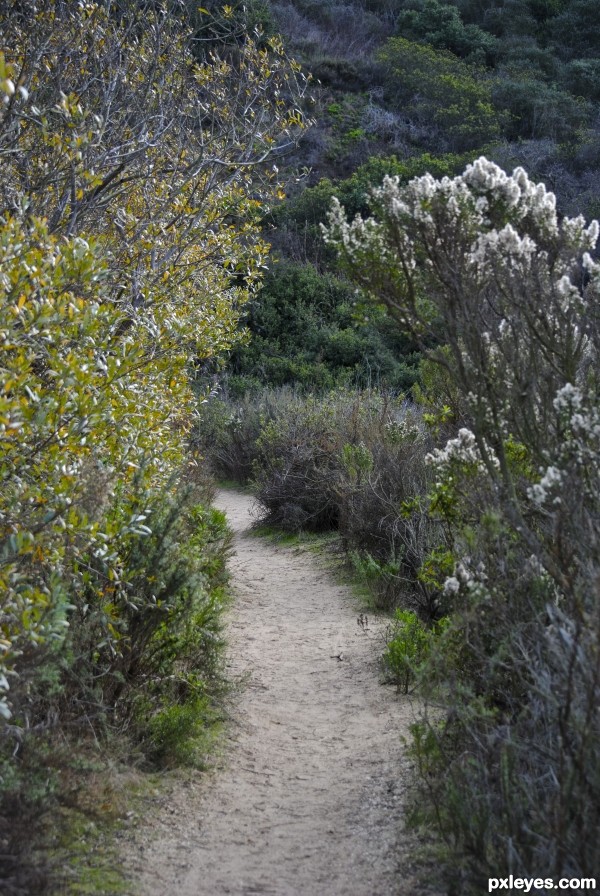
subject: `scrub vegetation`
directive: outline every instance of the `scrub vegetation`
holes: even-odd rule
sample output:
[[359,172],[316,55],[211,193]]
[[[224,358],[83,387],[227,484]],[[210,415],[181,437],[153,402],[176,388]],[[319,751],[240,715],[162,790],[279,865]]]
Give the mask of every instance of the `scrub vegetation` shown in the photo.
[[266,524],[289,533],[334,531],[376,611],[390,613],[391,629],[381,668],[400,691],[419,693],[425,708],[414,727],[415,823],[437,831],[449,893],[480,893],[488,877],[590,877],[600,868],[600,739],[598,293],[600,33],[596,0],[285,0],[236,3],[13,1],[0,10],[0,815],[1,889],[12,896],[54,886],[43,840],[74,788],[67,784],[91,750],[146,769],[203,764],[219,721],[224,679],[220,658],[230,536],[223,516],[211,506],[215,476],[253,487]]
[[221,621],[230,535],[224,517],[209,506],[213,489],[190,439],[197,405],[205,393],[195,374],[202,364],[237,341],[240,310],[254,292],[267,251],[257,223],[260,210],[279,190],[270,158],[303,128],[300,104],[305,81],[276,38],[261,45],[227,18],[210,26],[207,36],[182,3],[6,3],[0,14],[0,340],[2,345],[0,407],[0,777],[2,892],[13,894],[43,890],[45,870],[31,853],[50,816],[57,819],[64,794],[61,782],[71,745],[90,737],[109,750],[111,739],[128,740],[130,756],[150,765],[202,761],[202,743],[219,716]]

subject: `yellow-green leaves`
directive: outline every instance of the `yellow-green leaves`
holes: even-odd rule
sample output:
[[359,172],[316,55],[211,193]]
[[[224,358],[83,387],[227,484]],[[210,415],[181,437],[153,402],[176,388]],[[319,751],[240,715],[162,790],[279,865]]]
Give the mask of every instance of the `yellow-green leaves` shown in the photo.
[[10,97],[14,95],[15,91],[15,86],[13,78],[13,66],[6,63],[4,53],[0,52],[0,92],[4,95],[2,98],[4,103],[8,103]]
[[129,542],[148,536],[147,509],[185,468],[195,404],[189,373],[194,363],[210,358],[235,342],[240,311],[261,276],[268,250],[259,233],[259,210],[277,192],[271,157],[304,127],[297,105],[303,88],[301,73],[286,58],[279,42],[260,50],[249,39],[226,58],[197,59],[186,26],[174,13],[124,0],[117,18],[102,4],[49,3],[26,24],[15,10],[0,12],[5,55],[0,54],[0,93],[3,128],[0,132],[0,209],[11,209],[0,217],[0,715],[8,715],[7,688],[33,650],[63,639],[73,606],[84,616],[94,606],[103,640],[91,654],[121,655],[125,609],[135,601],[127,571]]

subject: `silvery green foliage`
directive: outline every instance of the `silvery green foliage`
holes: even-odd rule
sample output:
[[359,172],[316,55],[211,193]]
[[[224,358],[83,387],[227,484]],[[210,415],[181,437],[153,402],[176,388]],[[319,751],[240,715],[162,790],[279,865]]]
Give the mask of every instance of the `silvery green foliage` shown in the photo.
[[335,201],[323,236],[336,247],[351,277],[395,318],[445,370],[466,411],[461,430],[431,454],[433,508],[445,521],[457,562],[443,589],[447,607],[451,607],[450,637],[438,644],[433,679],[443,682],[444,726],[424,724],[437,766],[438,778],[426,781],[438,824],[477,869],[459,891],[481,892],[481,876],[498,868],[534,875],[540,866],[573,876],[594,872],[600,861],[600,719],[600,472],[599,329],[600,265],[594,260],[599,223],[558,216],[555,197],[519,168],[510,175],[482,157],[454,179],[417,178],[406,186],[389,177],[374,193],[374,218],[349,220]]
[[[451,362],[439,355],[462,392],[471,421],[472,438],[468,446],[497,488],[510,521],[565,587],[566,581],[530,520],[531,513],[558,512],[562,491],[573,497],[573,476],[594,505],[592,480],[599,481],[600,448],[597,403],[599,265],[591,257],[599,235],[598,221],[587,225],[583,218],[559,218],[555,197],[541,184],[533,183],[521,167],[509,175],[482,156],[457,177],[437,180],[428,174],[402,186],[397,178],[387,177],[374,193],[375,217],[348,221],[341,205],[335,199],[323,237],[337,248],[350,273],[366,291],[385,304],[401,325],[420,339],[433,336],[451,347]],[[539,478],[522,494],[506,455],[507,439],[523,444]],[[457,445],[450,442],[439,458],[440,464]]]

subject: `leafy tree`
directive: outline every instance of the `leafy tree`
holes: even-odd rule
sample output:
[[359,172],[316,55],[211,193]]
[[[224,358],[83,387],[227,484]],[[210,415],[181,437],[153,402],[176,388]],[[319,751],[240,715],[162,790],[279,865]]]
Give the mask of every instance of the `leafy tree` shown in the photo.
[[54,786],[50,769],[64,762],[48,742],[48,731],[67,720],[104,731],[107,720],[137,739],[149,757],[196,756],[191,740],[215,717],[212,705],[218,691],[219,617],[227,536],[223,521],[205,516],[210,493],[199,456],[189,443],[198,403],[192,377],[199,360],[213,357],[237,341],[240,311],[258,283],[267,250],[259,230],[259,215],[278,190],[276,164],[301,131],[303,79],[276,39],[236,37],[209,52],[180,2],[63,3],[59,0],[25,3],[11,0],[0,9],[0,640],[0,833],[4,846],[0,888],[16,893],[39,888],[29,875],[36,863],[27,855],[35,820],[46,813]]
[[536,22],[527,0],[484,0],[456,0],[456,4],[459,8],[464,21],[474,23],[501,39],[507,35],[535,33]]

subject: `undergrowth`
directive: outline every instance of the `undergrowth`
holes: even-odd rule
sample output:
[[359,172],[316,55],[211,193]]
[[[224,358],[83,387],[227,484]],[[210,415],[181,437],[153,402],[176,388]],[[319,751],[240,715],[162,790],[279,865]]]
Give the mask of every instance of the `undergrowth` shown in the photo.
[[[94,889],[94,880],[119,879],[100,849],[93,852],[91,865],[87,864],[88,846],[102,829],[107,845],[123,820],[122,810],[128,803],[120,788],[129,773],[137,786],[150,771],[180,767],[205,768],[220,731],[222,716],[220,708],[226,688],[222,667],[221,615],[228,598],[226,562],[232,539],[223,514],[209,506],[210,492],[188,484],[164,493],[148,515],[149,528],[129,538],[127,551],[130,598],[114,618],[120,646],[119,653],[102,649],[99,628],[103,618],[81,604],[74,609],[66,649],[55,655],[50,651],[29,679],[29,693],[19,692],[28,703],[15,718],[0,746],[0,840],[2,856],[2,892],[10,896],[38,893],[118,893],[117,883]],[[45,694],[45,715],[37,714],[37,693]],[[64,878],[61,858],[69,852],[70,877]]]

